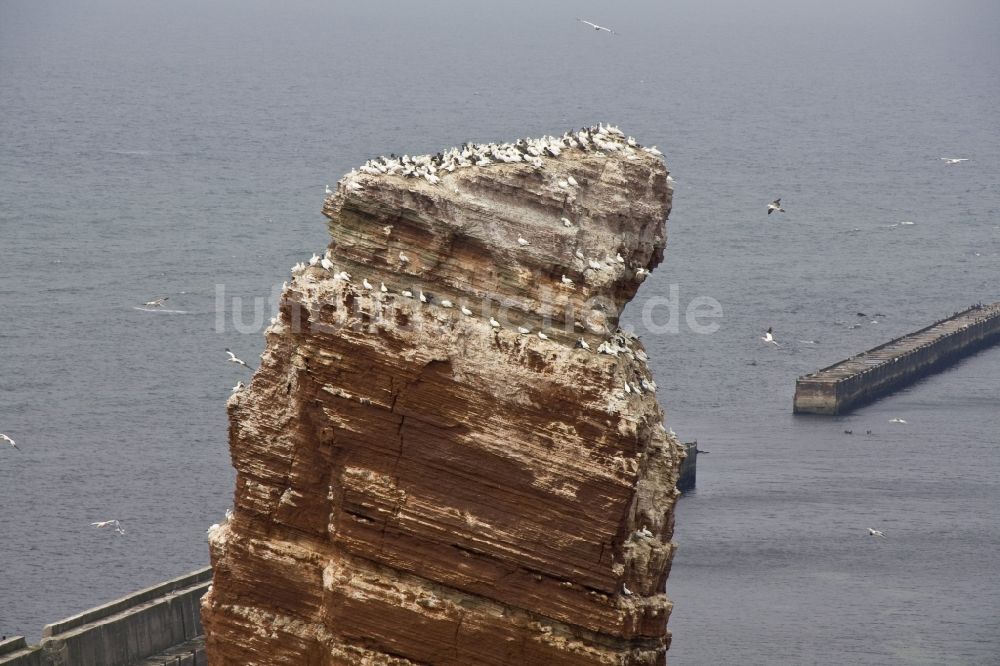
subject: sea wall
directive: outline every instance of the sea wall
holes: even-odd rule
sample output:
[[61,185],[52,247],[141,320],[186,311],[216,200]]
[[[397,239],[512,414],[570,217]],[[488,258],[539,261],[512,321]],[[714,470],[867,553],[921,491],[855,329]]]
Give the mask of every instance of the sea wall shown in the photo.
[[918,331],[893,340],[856,356],[800,378],[796,382],[794,409],[795,413],[839,414],[882,397],[985,347],[1000,341],[1000,303],[989,306],[976,306],[935,323]]
[[211,569],[207,567],[140,591],[44,627],[42,640],[38,645],[28,646],[22,637],[15,637],[0,644],[0,666],[136,666],[142,664],[163,664],[171,666],[200,666],[206,664],[200,617],[200,600],[210,587]]

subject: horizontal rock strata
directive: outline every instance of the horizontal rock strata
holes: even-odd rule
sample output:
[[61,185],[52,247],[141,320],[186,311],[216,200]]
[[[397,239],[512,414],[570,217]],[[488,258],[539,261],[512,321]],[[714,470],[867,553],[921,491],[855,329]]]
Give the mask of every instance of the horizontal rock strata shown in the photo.
[[662,160],[610,128],[594,128],[582,141],[574,135],[503,147],[471,146],[428,159],[384,159],[346,177],[324,204],[332,239],[325,257],[295,268],[267,337],[267,349],[249,387],[229,399],[231,454],[237,473],[234,515],[209,537],[215,578],[202,610],[211,664],[585,665],[663,664],[670,637],[666,627],[671,605],[663,592],[672,556],[673,513],[681,446],[662,426],[663,415],[640,342],[615,328],[621,310],[662,255],[672,192]]

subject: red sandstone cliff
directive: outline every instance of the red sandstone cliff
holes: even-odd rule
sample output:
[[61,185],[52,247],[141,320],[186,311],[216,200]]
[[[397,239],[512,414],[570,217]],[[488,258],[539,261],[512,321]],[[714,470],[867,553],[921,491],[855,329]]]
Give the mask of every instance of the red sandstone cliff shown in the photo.
[[610,130],[533,154],[518,146],[524,159],[462,167],[414,177],[381,173],[383,161],[344,178],[323,209],[330,220],[330,271],[319,265],[298,271],[283,295],[279,318],[267,331],[267,350],[250,386],[229,400],[231,454],[237,474],[234,517],[210,536],[214,581],[201,609],[211,665],[259,664],[614,665],[662,664],[670,638],[666,626],[671,606],[663,591],[673,552],[671,540],[680,446],[666,431],[639,341],[614,331],[620,310],[634,295],[643,273],[661,261],[671,194],[663,161]]

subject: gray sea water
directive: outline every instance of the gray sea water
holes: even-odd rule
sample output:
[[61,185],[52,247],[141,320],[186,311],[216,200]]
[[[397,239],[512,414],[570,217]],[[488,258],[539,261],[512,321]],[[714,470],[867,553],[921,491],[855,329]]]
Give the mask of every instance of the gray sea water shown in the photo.
[[[712,453],[699,459],[698,488],[678,502],[676,539],[680,548],[666,589],[673,600],[671,664],[999,664],[1000,653],[1000,349],[988,350],[883,401],[838,419],[791,415],[794,378],[977,302],[1000,300],[1000,6],[992,0],[564,2],[256,2],[7,0],[0,2],[0,427],[23,449],[0,448],[0,633],[37,639],[44,624],[207,563],[205,530],[232,502],[224,403],[243,370],[225,362],[225,346],[252,361],[264,346],[252,305],[287,278],[288,267],[326,244],[323,186],[374,154],[430,152],[468,140],[508,140],[609,121],[663,152],[677,182],[666,259],[627,311],[650,353],[669,427]],[[641,323],[650,299],[667,297],[675,284],[680,315],[676,333],[652,331]],[[682,314],[698,296],[716,299],[724,311],[717,333],[694,334]],[[124,537],[89,526],[111,517],[123,521]],[[134,306],[166,294],[165,312],[143,312]],[[575,16],[612,26],[616,36],[585,29]],[[780,195],[787,212],[766,216],[766,204]],[[783,346],[775,349],[759,339],[769,325]],[[970,161],[947,167],[939,157],[967,157]],[[885,530],[886,540],[868,538],[867,527]],[[657,305],[653,314],[661,325],[670,309]]]

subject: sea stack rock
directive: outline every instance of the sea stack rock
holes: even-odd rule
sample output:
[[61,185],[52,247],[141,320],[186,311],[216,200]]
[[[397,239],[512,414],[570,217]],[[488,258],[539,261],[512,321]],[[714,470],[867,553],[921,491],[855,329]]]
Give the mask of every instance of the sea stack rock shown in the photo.
[[431,156],[378,158],[343,178],[325,203],[331,237],[326,264],[295,268],[267,337],[266,351],[250,385],[229,399],[231,456],[237,472],[234,514],[209,536],[215,579],[202,607],[210,665],[471,665],[608,666],[664,664],[669,641],[666,581],[672,558],[673,511],[681,445],[663,426],[663,415],[640,341],[617,329],[618,317],[648,271],[661,262],[672,192],[659,151],[643,148],[614,128],[602,127],[510,144],[467,145]]

